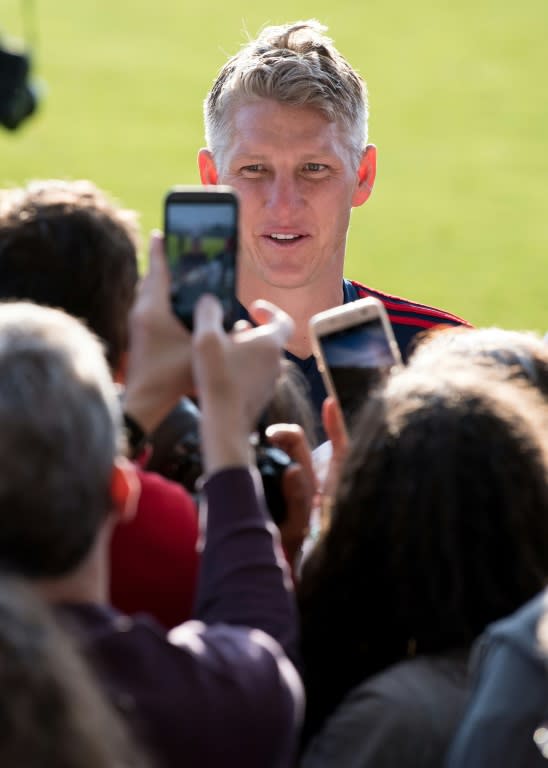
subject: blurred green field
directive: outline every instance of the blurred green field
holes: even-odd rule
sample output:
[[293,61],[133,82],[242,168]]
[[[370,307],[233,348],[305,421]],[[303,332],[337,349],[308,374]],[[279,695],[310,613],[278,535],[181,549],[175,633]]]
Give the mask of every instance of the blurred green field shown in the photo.
[[[175,183],[197,183],[196,150],[203,144],[202,101],[221,63],[243,42],[246,29],[253,36],[262,25],[315,16],[328,26],[335,43],[368,81],[371,107],[370,138],[379,148],[379,167],[375,195],[352,215],[346,274],[378,288],[450,309],[476,323],[542,330],[548,329],[548,105],[546,77],[548,70],[548,4],[546,0],[484,0],[453,3],[365,1],[281,0],[272,7],[249,0],[189,2],[130,0],[35,0],[39,75],[47,82],[48,92],[41,113],[13,134],[0,130],[0,187],[41,177],[90,178],[140,214],[144,232],[161,224],[161,201],[166,188]],[[16,38],[23,36],[21,0],[0,0],[0,32]]]

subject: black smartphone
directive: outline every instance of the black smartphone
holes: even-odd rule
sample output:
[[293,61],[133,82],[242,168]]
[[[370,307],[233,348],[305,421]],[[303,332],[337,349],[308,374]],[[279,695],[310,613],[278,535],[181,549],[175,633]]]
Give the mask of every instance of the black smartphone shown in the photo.
[[313,350],[328,393],[338,399],[347,429],[371,390],[396,366],[401,365],[401,355],[383,304],[373,297],[367,297],[314,315],[310,321]]
[[215,294],[223,306],[224,329],[230,330],[237,318],[236,281],[237,277],[238,221],[238,199],[234,190],[225,186],[183,186],[170,189],[165,198],[164,215],[165,250],[171,277],[171,301],[173,311],[185,326],[192,331],[194,306],[202,294],[207,293]]

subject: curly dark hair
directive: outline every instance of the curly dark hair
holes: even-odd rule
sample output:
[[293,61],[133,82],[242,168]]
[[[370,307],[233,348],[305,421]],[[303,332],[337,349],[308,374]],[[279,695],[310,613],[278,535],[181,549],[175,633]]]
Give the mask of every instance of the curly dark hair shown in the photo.
[[82,320],[105,343],[108,362],[113,370],[117,368],[128,345],[128,313],[133,302],[138,276],[137,260],[138,234],[136,213],[114,205],[91,181],[32,181],[26,188],[0,190],[0,299],[29,300],[42,305],[58,308]]
[[468,647],[488,623],[512,612],[546,585],[548,573],[548,498],[547,467],[548,407],[528,385],[487,380],[474,370],[447,376],[433,370],[406,370],[392,377],[385,389],[373,394],[362,411],[339,486],[331,527],[304,567],[299,593],[303,624],[303,650],[308,703],[307,732],[311,735],[347,692],[365,678],[415,653],[432,654]]

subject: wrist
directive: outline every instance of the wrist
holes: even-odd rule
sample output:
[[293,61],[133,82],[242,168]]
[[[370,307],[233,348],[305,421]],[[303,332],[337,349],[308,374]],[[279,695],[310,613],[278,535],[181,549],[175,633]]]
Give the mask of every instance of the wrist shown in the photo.
[[208,475],[226,468],[238,466],[248,467],[254,464],[254,452],[250,443],[248,430],[244,429],[237,419],[232,423],[228,422],[224,413],[224,420],[220,413],[217,418],[211,413],[202,412],[201,429],[201,440],[202,458],[204,469]]
[[169,408],[159,404],[157,398],[154,394],[149,394],[135,390],[130,387],[126,387],[123,397],[122,403],[124,412],[126,414],[137,423],[144,433],[149,434],[161,423],[169,411]]

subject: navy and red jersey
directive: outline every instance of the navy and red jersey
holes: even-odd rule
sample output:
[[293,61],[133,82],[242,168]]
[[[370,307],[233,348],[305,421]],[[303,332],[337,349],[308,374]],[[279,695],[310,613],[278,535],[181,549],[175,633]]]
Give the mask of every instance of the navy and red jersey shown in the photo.
[[351,281],[343,279],[344,303],[371,296],[381,301],[386,309],[397,342],[404,362],[407,361],[410,342],[417,333],[436,326],[447,326],[470,325],[467,321],[455,315],[439,309],[388,294],[368,287],[356,281]]
[[[439,309],[388,294],[368,287],[356,281],[343,279],[343,290],[344,304],[369,296],[377,298],[384,304],[397,342],[404,362],[407,361],[410,343],[414,336],[422,331],[437,326],[447,326],[470,325],[466,321],[457,316]],[[309,394],[318,417],[321,412],[321,406],[326,396],[326,392],[321,375],[318,370],[314,356],[302,359],[286,351],[286,357],[295,363],[301,369],[309,384]],[[246,310],[242,307],[241,317],[249,319]]]

